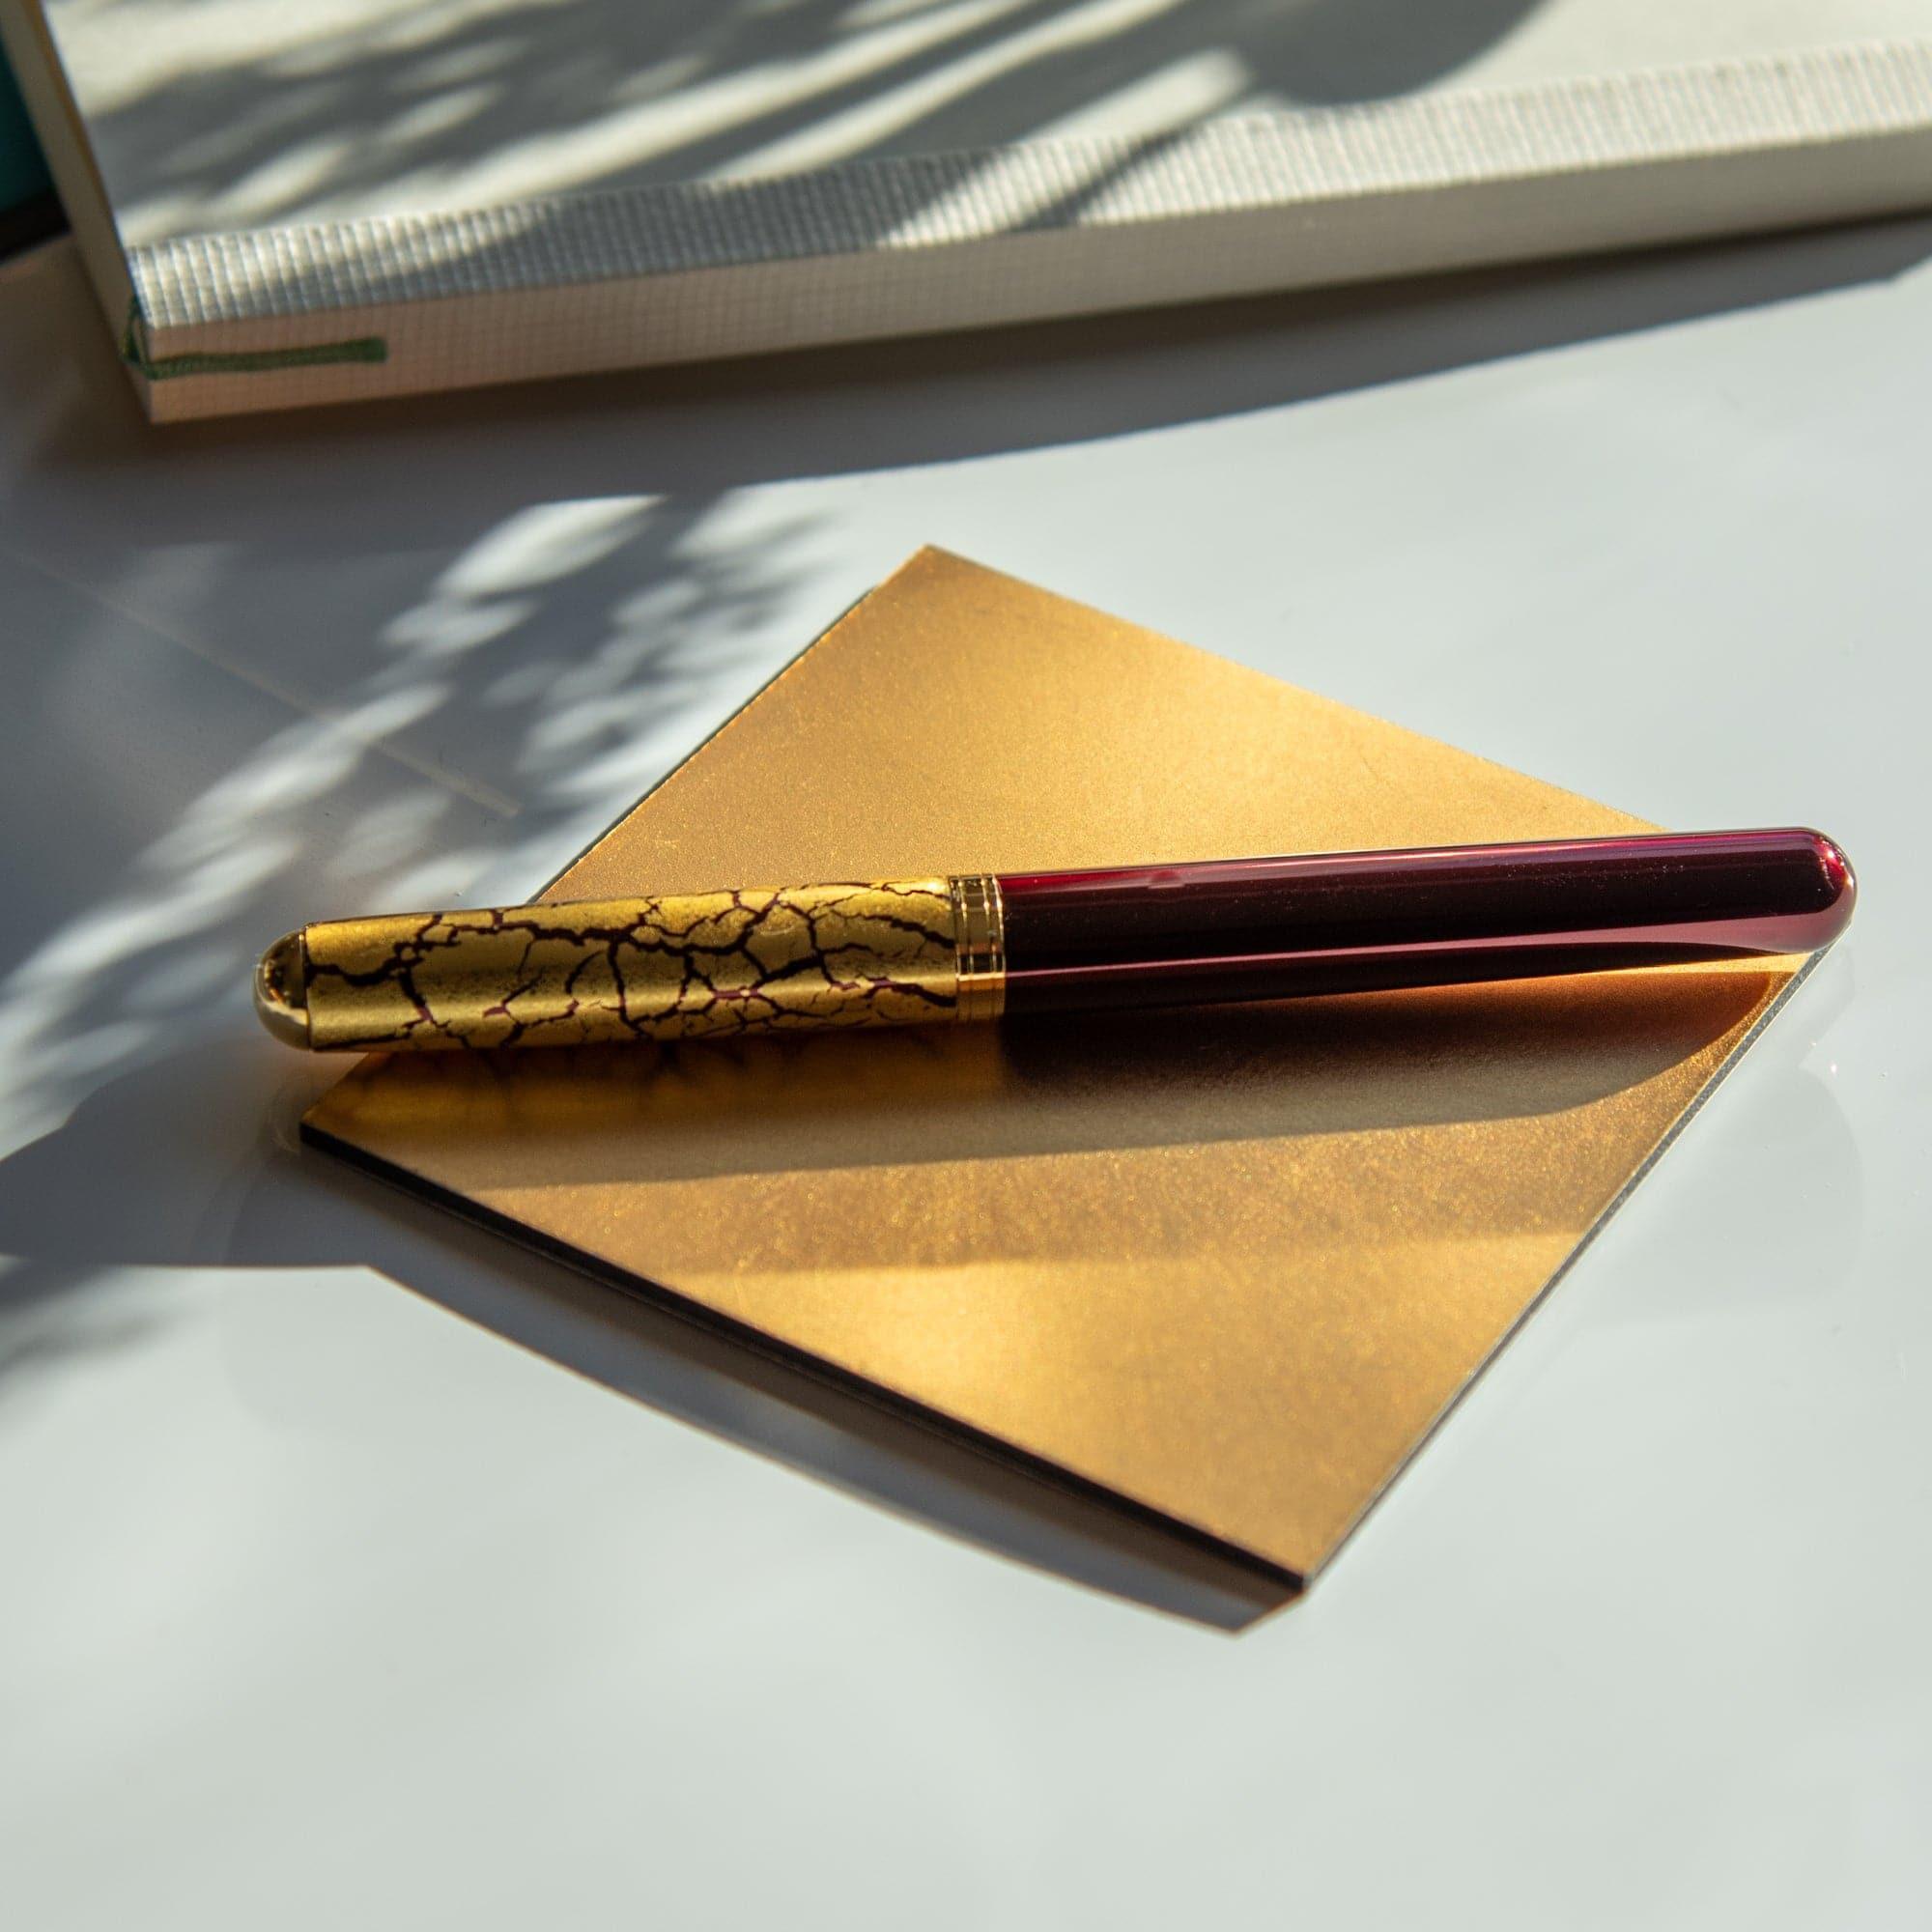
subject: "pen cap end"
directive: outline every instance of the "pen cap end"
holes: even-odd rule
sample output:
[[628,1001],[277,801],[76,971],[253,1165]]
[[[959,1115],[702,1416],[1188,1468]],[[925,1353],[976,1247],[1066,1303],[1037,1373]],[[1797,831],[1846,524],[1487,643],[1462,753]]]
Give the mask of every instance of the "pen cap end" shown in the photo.
[[1857,879],[1840,845],[1824,835],[1808,828],[1802,836],[1808,839],[1822,881],[1823,905],[1817,917],[1818,934],[1813,943],[1821,946],[1839,936],[1850,920],[1858,897]]
[[289,1044],[306,1048],[310,1043],[310,1029],[306,1004],[306,952],[299,930],[281,937],[261,956],[254,976],[255,1009],[264,1026],[277,1038]]

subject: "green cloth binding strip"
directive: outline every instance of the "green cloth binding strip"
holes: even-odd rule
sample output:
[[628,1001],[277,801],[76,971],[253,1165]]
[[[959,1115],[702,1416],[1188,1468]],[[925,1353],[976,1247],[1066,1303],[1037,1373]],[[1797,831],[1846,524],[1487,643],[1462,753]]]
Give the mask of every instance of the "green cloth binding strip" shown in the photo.
[[190,376],[257,373],[337,363],[380,363],[387,360],[386,339],[380,336],[357,337],[337,342],[252,352],[196,353],[155,357],[150,352],[138,297],[131,298],[120,350],[124,360],[151,382]]

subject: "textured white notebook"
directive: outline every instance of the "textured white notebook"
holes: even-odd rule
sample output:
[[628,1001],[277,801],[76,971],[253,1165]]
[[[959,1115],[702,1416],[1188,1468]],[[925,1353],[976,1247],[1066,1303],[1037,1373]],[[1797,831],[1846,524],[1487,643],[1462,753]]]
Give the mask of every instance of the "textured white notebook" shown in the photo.
[[1932,203],[1932,0],[0,0],[0,22],[128,362],[154,416],[174,418],[1065,315],[1838,218]]

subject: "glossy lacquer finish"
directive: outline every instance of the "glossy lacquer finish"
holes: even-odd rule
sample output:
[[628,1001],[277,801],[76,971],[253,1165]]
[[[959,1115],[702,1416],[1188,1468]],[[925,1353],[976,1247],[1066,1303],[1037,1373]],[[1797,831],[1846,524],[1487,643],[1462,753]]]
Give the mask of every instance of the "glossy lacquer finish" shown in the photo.
[[1815,951],[1842,930],[1856,897],[1852,870],[1835,845],[1816,832],[1788,829],[1267,858],[1077,872],[1004,875],[1009,1013],[1242,1000],[1519,978]]

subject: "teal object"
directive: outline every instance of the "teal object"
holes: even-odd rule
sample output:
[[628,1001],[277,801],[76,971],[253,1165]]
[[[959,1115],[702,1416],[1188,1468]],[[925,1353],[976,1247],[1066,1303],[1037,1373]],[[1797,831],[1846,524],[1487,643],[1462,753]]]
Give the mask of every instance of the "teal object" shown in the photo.
[[48,189],[51,185],[49,175],[16,86],[4,58],[0,54],[0,213]]

